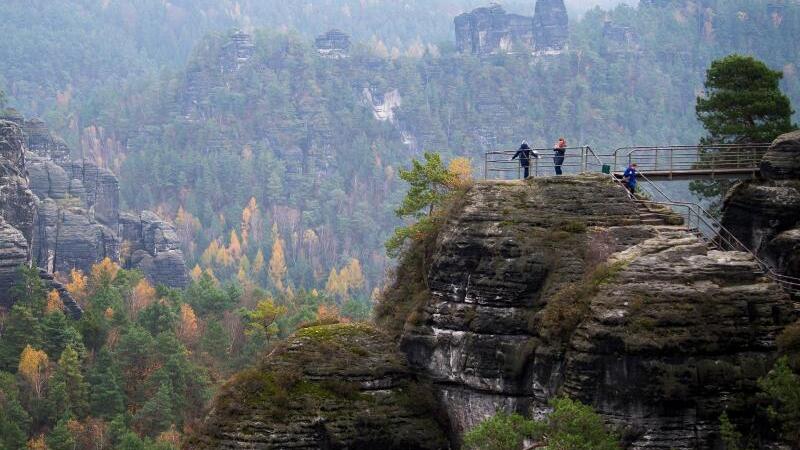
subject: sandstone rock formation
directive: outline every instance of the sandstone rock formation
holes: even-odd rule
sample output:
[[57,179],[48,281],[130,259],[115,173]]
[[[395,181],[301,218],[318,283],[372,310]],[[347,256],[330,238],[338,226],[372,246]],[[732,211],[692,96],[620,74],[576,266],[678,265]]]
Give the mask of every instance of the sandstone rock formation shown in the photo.
[[[1,244],[6,257],[5,261],[0,255],[0,279],[13,281],[20,262],[31,261],[47,273],[67,273],[74,268],[88,272],[92,265],[107,257],[115,261],[120,261],[121,240],[125,238],[130,254],[125,267],[141,269],[152,282],[180,288],[187,284],[185,263],[174,228],[148,212],[120,224],[119,182],[113,173],[92,163],[69,160],[69,149],[38,120],[26,121],[19,115],[12,112],[5,115],[10,121],[0,121],[0,167],[3,173],[0,188],[0,209],[3,219]],[[48,282],[58,290],[50,275]],[[66,304],[71,300],[61,295]]]
[[747,246],[780,272],[793,277],[800,277],[800,269],[796,250],[800,245],[800,130],[783,135],[776,139],[763,158],[761,165],[761,179],[744,181],[737,184],[727,195],[724,202],[722,224]]
[[496,53],[509,53],[530,52],[534,49],[533,40],[534,26],[532,18],[514,14],[507,14],[499,4],[493,4],[488,7],[478,8],[469,13],[460,14],[454,20],[457,48],[462,52],[482,55]]
[[563,393],[593,405],[608,421],[623,425],[633,448],[695,449],[713,447],[722,406],[746,402],[775,356],[775,335],[795,317],[790,299],[775,285],[764,279],[757,263],[744,253],[711,251],[704,242],[681,227],[645,224],[620,186],[598,177],[564,178],[502,184],[478,184],[467,193],[464,204],[442,229],[428,272],[426,300],[408,317],[400,344],[413,369],[434,379],[456,436],[500,409],[537,416],[546,410],[547,400]]
[[184,258],[176,232],[173,226],[165,222],[149,210],[138,214],[123,213],[120,218],[121,239],[125,244],[127,253],[125,260],[125,268],[136,268],[142,271],[149,280],[155,284],[161,284],[174,287],[185,287],[188,283],[188,277]]
[[563,0],[537,0],[533,20],[535,49],[538,51],[560,51],[566,48],[569,36],[568,20],[568,16],[565,5]]
[[26,175],[24,137],[20,128],[16,123],[0,119],[0,307],[8,307],[10,303],[8,291],[17,279],[17,269],[30,261],[30,241],[33,231],[33,226],[36,209],[36,196],[29,190]]
[[317,37],[315,41],[315,47],[320,55],[333,59],[337,59],[347,57],[351,46],[350,37],[340,30],[333,29]]
[[331,449],[436,450],[449,447],[442,429],[432,417],[430,391],[414,380],[392,340],[370,326],[361,324],[339,324],[303,329],[267,357],[259,367],[240,373],[222,388],[202,429],[185,444],[185,449]]

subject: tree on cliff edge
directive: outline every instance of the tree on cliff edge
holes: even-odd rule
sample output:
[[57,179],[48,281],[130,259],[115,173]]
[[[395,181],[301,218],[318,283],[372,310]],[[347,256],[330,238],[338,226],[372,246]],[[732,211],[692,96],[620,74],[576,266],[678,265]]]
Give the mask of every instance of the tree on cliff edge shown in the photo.
[[698,118],[709,134],[701,140],[703,144],[735,143],[744,142],[770,142],[779,135],[791,131],[794,127],[791,122],[792,110],[789,98],[780,91],[779,83],[783,76],[781,72],[771,70],[766,64],[751,57],[734,54],[712,62],[705,83],[706,96],[697,98],[696,112]]
[[[697,97],[696,112],[698,118],[708,133],[701,141],[701,145],[741,143],[769,143],[781,134],[791,131],[795,128],[791,121],[793,111],[788,97],[781,92],[779,84],[783,76],[781,72],[771,70],[766,64],[751,57],[734,54],[713,62],[707,72],[705,84],[705,97]],[[716,180],[712,181],[695,181],[690,184],[690,191],[703,198],[714,198],[710,210],[717,211],[721,206],[721,199],[730,187],[732,182]],[[704,157],[709,158],[725,150],[704,149]]]

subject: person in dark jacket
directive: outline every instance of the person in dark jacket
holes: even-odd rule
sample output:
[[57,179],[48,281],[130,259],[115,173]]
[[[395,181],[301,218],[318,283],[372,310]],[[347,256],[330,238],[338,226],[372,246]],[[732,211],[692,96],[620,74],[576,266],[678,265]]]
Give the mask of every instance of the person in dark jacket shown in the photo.
[[565,158],[565,154],[567,145],[566,141],[562,136],[554,146],[554,166],[556,175],[562,175],[562,166],[564,162]]
[[523,141],[519,149],[512,158],[512,160],[519,158],[520,165],[523,170],[523,179],[529,178],[529,172],[530,162],[531,158],[538,158],[538,154],[530,148],[526,141]]

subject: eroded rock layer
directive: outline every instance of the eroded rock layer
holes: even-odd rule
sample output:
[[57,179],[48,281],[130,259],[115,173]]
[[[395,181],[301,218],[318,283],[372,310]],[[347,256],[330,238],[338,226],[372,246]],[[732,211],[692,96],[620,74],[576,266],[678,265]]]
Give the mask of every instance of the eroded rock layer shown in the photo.
[[712,448],[717,437],[719,416],[728,403],[748,398],[774,358],[775,336],[795,316],[790,299],[775,285],[763,278],[757,263],[744,253],[711,251],[705,242],[681,227],[654,224],[644,219],[620,186],[603,177],[583,176],[500,184],[478,184],[467,193],[463,208],[443,227],[428,274],[429,301],[407,321],[401,345],[412,367],[435,381],[456,437],[497,410],[517,411],[535,416],[546,410],[547,400],[563,393],[591,404],[610,421],[622,425],[634,449],[683,449]]
[[433,417],[431,407],[432,393],[414,380],[392,340],[370,326],[361,324],[340,324],[303,329],[267,357],[259,367],[241,373],[222,388],[202,429],[185,444],[185,449],[332,449],[432,450],[449,448],[445,435]]
[[761,179],[744,181],[737,184],[727,195],[724,202],[722,224],[742,242],[762,258],[780,273],[794,277],[800,277],[800,191],[800,130],[777,137],[761,161]]

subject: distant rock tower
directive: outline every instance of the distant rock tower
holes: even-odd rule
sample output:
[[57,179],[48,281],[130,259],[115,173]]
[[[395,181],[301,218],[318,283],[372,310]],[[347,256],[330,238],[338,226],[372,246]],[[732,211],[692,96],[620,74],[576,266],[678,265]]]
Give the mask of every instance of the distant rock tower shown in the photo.
[[351,45],[350,38],[346,33],[336,29],[332,29],[324,34],[317,37],[315,41],[315,46],[319,54],[325,57],[336,59],[348,57]]
[[498,4],[494,3],[489,6],[478,8],[470,12],[459,15],[454,20],[457,48],[463,53],[471,53],[481,55],[500,53],[518,53],[529,52],[533,50],[533,19],[529,17],[513,14],[509,14]]
[[566,8],[563,0],[537,0],[535,7],[535,11],[533,21],[534,41],[535,51],[560,51],[566,49],[569,37],[568,16]]
[[220,65],[223,72],[235,72],[246,62],[252,57],[255,51],[255,46],[250,35],[239,30],[230,35],[229,42],[224,45],[221,55]]

